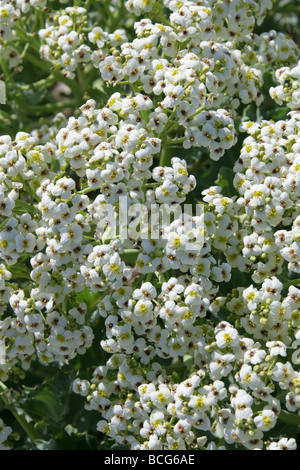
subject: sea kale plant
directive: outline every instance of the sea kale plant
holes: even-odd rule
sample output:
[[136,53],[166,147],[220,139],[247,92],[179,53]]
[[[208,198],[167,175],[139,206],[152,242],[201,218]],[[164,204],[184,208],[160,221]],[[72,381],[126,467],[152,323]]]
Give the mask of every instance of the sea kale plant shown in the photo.
[[299,3],[280,0],[0,0],[0,449],[11,449],[252,450],[294,450],[299,446],[300,396],[300,104]]

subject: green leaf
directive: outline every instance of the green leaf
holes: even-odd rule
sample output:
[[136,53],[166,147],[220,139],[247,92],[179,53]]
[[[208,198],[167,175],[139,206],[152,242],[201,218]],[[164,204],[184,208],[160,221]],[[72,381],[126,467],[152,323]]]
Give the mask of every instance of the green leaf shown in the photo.
[[85,288],[83,291],[76,295],[76,302],[78,303],[82,302],[86,303],[88,309],[92,308],[94,309],[96,304],[100,297],[99,294],[100,293],[96,293],[92,294],[88,288]]
[[223,196],[230,197],[231,197],[236,194],[236,191],[233,185],[234,173],[232,169],[228,167],[222,167],[220,169],[216,183],[218,185],[222,188],[222,192]]
[[32,215],[39,212],[37,208],[34,206],[28,203],[18,200],[17,200],[15,204],[14,213],[19,213],[21,214],[28,213]]
[[23,95],[28,103],[32,105],[40,103],[46,95],[47,93],[47,89],[41,88],[37,88],[39,89],[33,89],[23,90]]
[[29,414],[36,417],[48,419],[55,421],[61,420],[63,416],[67,409],[65,404],[61,399],[61,395],[55,392],[55,389],[48,385],[44,385],[43,387],[37,390],[33,390],[30,394],[23,406],[23,407],[27,412]]
[[272,115],[272,119],[275,121],[281,120],[287,118],[287,114],[290,110],[291,109],[286,106],[286,107],[279,108],[277,112],[276,110]]
[[281,410],[278,419],[285,422],[296,426],[300,426],[300,418],[299,414],[295,413],[293,413],[283,410]]
[[97,438],[85,432],[83,433],[78,432],[78,430],[70,425],[67,425],[64,430],[62,430],[55,436],[56,450],[92,450],[97,448]]
[[10,270],[12,274],[12,278],[13,280],[18,279],[25,279],[30,280],[30,270],[25,265],[21,263],[17,263],[17,264],[10,266]]

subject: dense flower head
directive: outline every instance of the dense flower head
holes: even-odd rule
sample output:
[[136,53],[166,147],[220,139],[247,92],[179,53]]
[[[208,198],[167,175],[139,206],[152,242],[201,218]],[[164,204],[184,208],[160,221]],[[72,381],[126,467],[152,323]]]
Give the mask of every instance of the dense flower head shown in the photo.
[[[296,450],[296,439],[282,422],[299,424],[300,270],[300,81],[299,49],[293,39],[275,30],[258,33],[273,5],[272,1],[206,0],[113,0],[98,7],[89,2],[38,0],[16,0],[0,4],[0,55],[12,117],[4,110],[4,123],[10,123],[0,137],[0,388],[11,407],[16,399],[17,411],[33,391],[25,383],[24,394],[9,388],[40,366],[47,379],[47,394],[51,392],[53,370],[70,372],[71,388],[85,412],[93,411],[97,423],[94,430],[101,440],[133,450],[200,450],[205,449]],[[0,449],[10,449],[16,436],[0,417]],[[32,113],[46,112],[39,122],[23,121],[22,107],[32,101]],[[28,72],[28,62],[44,73],[34,82],[17,84]],[[13,126],[20,111],[20,128]],[[71,425],[67,432],[77,434]]]

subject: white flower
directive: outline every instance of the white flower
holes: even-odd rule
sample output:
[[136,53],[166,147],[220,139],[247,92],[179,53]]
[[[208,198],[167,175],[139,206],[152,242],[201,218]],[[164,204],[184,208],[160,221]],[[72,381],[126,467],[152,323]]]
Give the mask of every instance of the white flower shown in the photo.
[[276,442],[277,441],[270,442],[267,446],[267,450],[272,450],[270,451],[279,450],[296,450],[297,448],[296,440],[293,438],[286,438],[284,437],[280,439],[280,440]]
[[101,75],[104,81],[114,82],[123,78],[123,73],[121,65],[119,64],[113,56],[108,56],[100,63],[99,67]]
[[269,352],[271,356],[277,356],[279,355],[284,357],[287,356],[287,345],[280,341],[268,341],[265,345],[269,348]]
[[74,393],[80,394],[82,396],[87,396],[87,395],[89,391],[90,383],[86,380],[75,379],[73,383],[73,389]]
[[254,423],[257,428],[263,431],[268,431],[273,428],[276,424],[277,418],[275,414],[272,410],[266,409],[265,409],[252,419],[254,419]]
[[135,289],[133,293],[132,294],[132,298],[139,300],[143,299],[144,300],[151,299],[155,299],[157,295],[157,292],[154,286],[149,282],[144,282],[139,289]]
[[209,365],[210,370],[212,378],[215,380],[228,375],[231,371],[233,367],[232,367],[231,363],[233,363],[236,357],[232,354],[221,354],[221,353],[217,351],[213,351],[212,356],[212,360]]
[[253,398],[244,390],[239,389],[241,390],[238,390],[234,397],[231,401],[232,405],[235,409],[235,413],[236,419],[247,419],[252,417],[253,413],[253,411],[251,407],[253,403]]
[[226,326],[225,328],[220,331],[216,334],[216,342],[218,347],[222,349],[231,346],[231,347],[237,345],[239,338],[238,333],[236,329],[230,326]]
[[264,384],[264,383],[257,373],[252,370],[252,367],[248,364],[243,364],[238,374],[238,376],[240,379],[242,384],[249,387],[253,390],[261,388],[263,389],[265,385]]

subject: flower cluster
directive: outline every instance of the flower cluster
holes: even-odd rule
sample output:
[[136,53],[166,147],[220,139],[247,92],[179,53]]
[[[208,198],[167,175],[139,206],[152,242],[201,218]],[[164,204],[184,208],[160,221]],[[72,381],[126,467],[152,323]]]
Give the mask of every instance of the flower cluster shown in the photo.
[[91,59],[91,51],[89,47],[84,44],[83,37],[81,30],[86,24],[86,19],[85,15],[86,11],[83,7],[66,7],[64,14],[49,16],[45,24],[45,28],[39,30],[39,37],[47,43],[40,47],[40,54],[43,59],[54,63],[58,60],[66,76],[73,79],[75,76],[74,72],[80,64],[84,64]]
[[[125,291],[121,301],[119,292],[106,300],[102,315],[105,310],[111,311],[112,302],[117,302],[122,321],[118,326],[118,316],[106,313],[106,325],[108,340],[101,346],[112,354],[107,364],[96,369],[91,381],[76,379],[73,385],[74,392],[86,397],[85,409],[101,411],[103,419],[98,422],[98,430],[108,435],[121,444],[137,449],[152,450],[197,448],[220,449],[217,443],[221,436],[225,443],[240,445],[247,449],[263,449],[264,434],[275,427],[281,411],[281,405],[276,396],[278,386],[285,394],[287,410],[294,411],[299,408],[299,375],[290,362],[281,362],[278,358],[285,358],[287,354],[286,337],[281,340],[267,340],[264,349],[255,338],[240,335],[237,329],[224,320],[214,328],[203,322],[196,327],[191,327],[195,317],[203,318],[207,305],[199,309],[199,305],[203,302],[200,291],[193,284],[185,288],[178,279],[173,278],[162,285],[162,291],[158,298],[159,305],[153,306],[156,289],[151,283],[145,283],[138,289]],[[276,299],[281,295],[276,279],[264,285],[256,297],[261,297],[261,304],[267,301],[268,308],[275,310]],[[151,362],[155,349],[158,357],[166,357],[159,352],[162,344],[165,352],[169,343],[176,352],[172,364],[166,369],[157,362]],[[190,361],[193,365],[194,372],[182,381],[175,381],[177,360],[184,354],[183,368],[187,368]],[[290,294],[281,304],[290,305],[290,313],[298,307],[291,300],[294,292],[290,289]],[[134,335],[144,331],[146,324],[148,328],[148,345],[143,338],[134,339]],[[248,304],[253,300],[246,289],[242,294]],[[154,319],[165,324],[165,328],[152,327]],[[285,443],[273,441],[266,447],[272,449]],[[228,389],[225,384],[228,377],[235,378]],[[172,333],[182,330],[181,341]],[[287,448],[295,448],[295,440],[291,439]],[[178,302],[183,292],[185,307]],[[124,298],[128,298],[125,308],[120,306]],[[278,294],[269,294],[269,290],[275,290],[278,286]],[[293,348],[299,346],[298,333]],[[168,331],[171,340],[166,339]],[[210,430],[210,439],[206,434]]]
[[281,106],[285,101],[290,110],[299,109],[300,105],[300,60],[297,65],[291,68],[286,66],[281,68],[277,69],[275,74],[277,81],[279,84],[278,86],[270,88],[270,96]]
[[13,44],[15,38],[14,23],[18,14],[15,9],[11,3],[2,3],[0,6],[0,22],[1,26],[0,45],[0,49],[1,55],[8,63],[11,68],[18,66],[20,62],[20,54]]
[[291,230],[280,230],[275,233],[276,240],[280,251],[281,256],[288,262],[288,270],[291,272],[299,273],[300,268],[299,249],[299,226],[300,218],[298,214],[292,225]]

